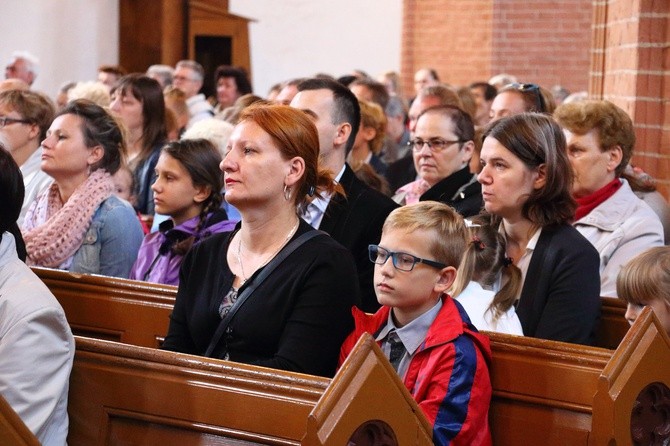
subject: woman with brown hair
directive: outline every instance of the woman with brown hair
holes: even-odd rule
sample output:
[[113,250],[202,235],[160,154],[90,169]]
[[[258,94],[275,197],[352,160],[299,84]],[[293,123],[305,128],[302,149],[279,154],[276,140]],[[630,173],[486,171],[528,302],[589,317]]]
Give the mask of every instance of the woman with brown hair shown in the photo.
[[153,193],[150,186],[155,180],[155,167],[162,147],[167,140],[166,117],[164,97],[159,83],[155,80],[141,74],[136,73],[123,76],[112,89],[110,109],[123,123],[127,132],[127,155],[129,165],[133,171],[135,179],[135,194],[137,199],[136,208],[142,215],[154,215]]
[[250,106],[244,111],[230,138],[227,154],[221,164],[224,175],[225,199],[240,211],[242,220],[231,233],[214,235],[194,247],[185,257],[180,274],[180,285],[164,349],[317,375],[334,376],[341,344],[354,325],[350,309],[360,301],[354,261],[349,251],[299,218],[298,211],[306,205],[310,195],[333,194],[337,188],[330,173],[318,168],[319,142],[316,127],[303,111],[280,105]]
[[481,155],[482,170],[478,175],[486,211],[493,215],[492,222],[505,237],[507,255],[522,272],[523,284],[516,308],[525,335],[533,337],[585,344],[592,344],[595,340],[595,330],[600,313],[599,259],[596,250],[570,223],[574,215],[576,204],[571,195],[573,177],[565,149],[566,142],[562,130],[549,116],[533,113],[526,113],[497,120],[485,131]]
[[53,178],[54,182],[33,202],[26,215],[22,228],[28,256],[27,264],[62,269],[74,272],[122,277],[128,276],[142,240],[142,229],[131,205],[115,196],[115,187],[112,176],[120,167],[125,146],[122,131],[117,122],[105,109],[87,100],[76,100],[70,102],[54,119],[42,144],[41,169]]

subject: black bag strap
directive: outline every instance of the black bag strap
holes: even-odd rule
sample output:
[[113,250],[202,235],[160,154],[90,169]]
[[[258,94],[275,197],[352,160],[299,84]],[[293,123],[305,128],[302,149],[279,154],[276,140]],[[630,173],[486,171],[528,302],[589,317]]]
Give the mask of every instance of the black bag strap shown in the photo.
[[274,270],[280,264],[292,253],[303,244],[309,240],[319,235],[326,234],[318,230],[311,230],[301,235],[292,241],[281,250],[263,269],[253,281],[248,284],[229,311],[221,321],[215,332],[205,353],[205,357],[210,357],[215,349],[233,317],[242,305],[255,290]]

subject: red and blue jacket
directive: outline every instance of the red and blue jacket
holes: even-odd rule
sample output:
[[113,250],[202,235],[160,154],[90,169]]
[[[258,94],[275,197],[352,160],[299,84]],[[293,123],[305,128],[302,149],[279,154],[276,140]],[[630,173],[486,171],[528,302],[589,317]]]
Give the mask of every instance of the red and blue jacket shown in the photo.
[[[405,385],[433,427],[433,441],[435,445],[492,445],[488,419],[488,414],[492,391],[489,370],[491,355],[489,339],[472,326],[462,306],[448,296],[444,296],[442,307],[428,331],[425,340],[412,357],[404,379]],[[384,306],[373,315],[367,314],[354,307],[352,311],[355,321],[355,329],[346,339],[341,349],[339,363],[342,364],[362,334],[368,333],[374,336],[387,324],[390,307]]]

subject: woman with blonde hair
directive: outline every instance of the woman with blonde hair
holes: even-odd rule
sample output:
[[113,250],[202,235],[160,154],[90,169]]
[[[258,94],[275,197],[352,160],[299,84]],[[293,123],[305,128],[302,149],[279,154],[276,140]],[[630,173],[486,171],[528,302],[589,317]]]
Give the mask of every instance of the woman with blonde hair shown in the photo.
[[380,106],[375,103],[362,100],[358,100],[361,113],[361,123],[352,149],[347,156],[347,161],[354,169],[361,164],[369,164],[376,172],[382,176],[386,174],[388,167],[382,160],[379,155],[382,149],[384,143],[387,121],[386,116]]
[[256,105],[245,109],[231,136],[226,155],[221,164],[224,175],[225,199],[239,210],[242,219],[233,232],[213,235],[191,249],[184,259],[180,273],[180,284],[170,325],[163,349],[207,356],[309,374],[333,376],[336,368],[340,346],[353,327],[352,306],[360,302],[355,265],[351,253],[325,234],[315,230],[299,217],[299,211],[306,206],[310,196],[341,192],[330,172],[318,169],[319,147],[318,133],[311,119],[303,111],[282,105]]
[[643,252],[635,257],[623,266],[617,278],[616,286],[618,296],[627,303],[626,319],[632,325],[639,316],[644,307],[649,306],[658,318],[666,333],[670,336],[670,246],[654,247]]

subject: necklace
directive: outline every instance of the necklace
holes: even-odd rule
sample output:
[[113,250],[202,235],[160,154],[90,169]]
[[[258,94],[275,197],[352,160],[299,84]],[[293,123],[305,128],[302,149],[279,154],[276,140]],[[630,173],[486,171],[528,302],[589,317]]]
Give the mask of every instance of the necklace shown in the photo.
[[[270,260],[276,256],[279,252],[286,244],[294,234],[297,229],[299,224],[299,219],[294,226],[289,232],[285,239],[281,244],[276,251],[275,251],[262,262],[254,271],[254,272],[259,269],[266,265]],[[248,277],[246,275],[244,271],[243,266],[241,259],[242,236],[240,234],[236,258],[240,267],[242,279],[242,284],[244,284],[253,273]]]

